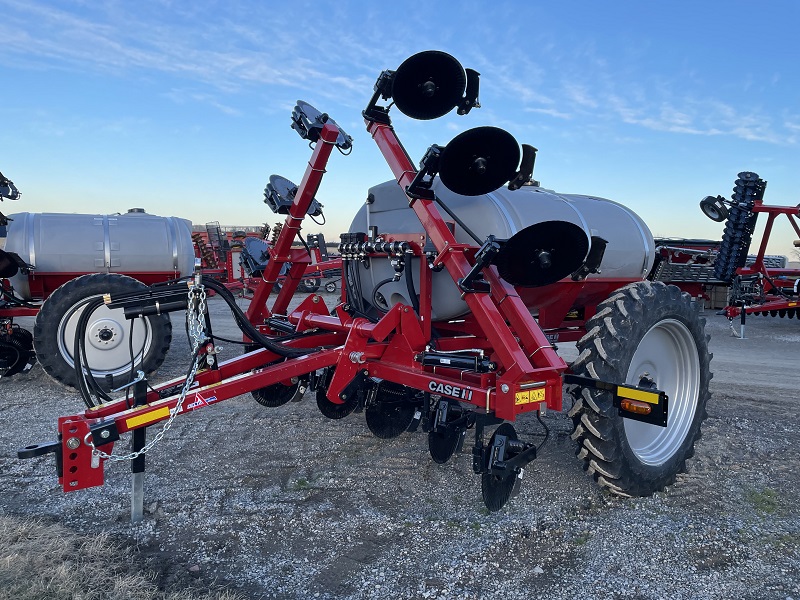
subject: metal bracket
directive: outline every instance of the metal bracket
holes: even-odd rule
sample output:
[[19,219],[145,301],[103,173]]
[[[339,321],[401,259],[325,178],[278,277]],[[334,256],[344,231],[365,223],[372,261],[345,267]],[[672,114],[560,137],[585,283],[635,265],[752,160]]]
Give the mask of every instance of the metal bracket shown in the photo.
[[666,393],[653,387],[611,383],[572,374],[564,374],[563,383],[605,391],[613,393],[613,406],[619,409],[619,413],[622,417],[662,427],[667,427],[668,407],[669,398]]

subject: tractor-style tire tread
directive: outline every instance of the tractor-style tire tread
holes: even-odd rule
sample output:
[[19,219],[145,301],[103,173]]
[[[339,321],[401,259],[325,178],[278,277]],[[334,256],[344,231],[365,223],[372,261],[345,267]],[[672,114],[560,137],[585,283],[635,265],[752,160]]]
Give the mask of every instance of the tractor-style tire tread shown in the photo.
[[602,486],[618,496],[647,496],[673,483],[677,473],[684,471],[686,460],[693,456],[695,443],[700,437],[701,424],[706,417],[706,404],[709,398],[710,364],[711,355],[708,351],[708,337],[704,332],[705,319],[699,316],[699,309],[688,294],[682,293],[677,287],[658,282],[640,281],[624,287],[600,304],[596,315],[587,322],[587,333],[577,344],[579,355],[571,366],[573,373],[613,383],[625,383],[630,364],[639,344],[646,334],[661,323],[680,323],[679,327],[697,348],[699,382],[694,413],[686,417],[686,434],[671,454],[660,464],[648,464],[640,460],[629,443],[624,423],[610,393],[578,386],[566,386],[574,402],[569,414],[573,421],[572,439],[577,443],[576,453],[584,468]]

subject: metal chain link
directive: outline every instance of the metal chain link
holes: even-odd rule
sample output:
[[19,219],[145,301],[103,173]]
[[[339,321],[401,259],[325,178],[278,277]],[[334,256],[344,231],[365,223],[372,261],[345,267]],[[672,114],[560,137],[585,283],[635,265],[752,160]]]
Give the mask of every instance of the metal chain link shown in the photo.
[[[187,309],[188,330],[191,338],[194,361],[188,375],[179,399],[174,408],[170,409],[170,415],[159,432],[143,447],[138,451],[120,455],[110,454],[93,447],[92,455],[112,462],[129,461],[145,454],[161,441],[171,427],[176,416],[181,410],[187,394],[193,383],[202,358],[198,350],[201,344],[205,341],[206,337],[203,321],[206,308],[206,300],[207,296],[204,286],[196,284],[189,290]],[[87,435],[87,443],[92,444]]]

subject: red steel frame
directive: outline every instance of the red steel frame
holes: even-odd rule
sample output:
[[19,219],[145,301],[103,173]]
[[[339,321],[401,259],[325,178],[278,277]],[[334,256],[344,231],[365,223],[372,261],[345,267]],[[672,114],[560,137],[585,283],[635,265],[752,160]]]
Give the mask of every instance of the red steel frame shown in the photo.
[[[182,405],[179,415],[330,366],[337,367],[326,394],[331,402],[342,403],[339,394],[358,373],[398,383],[419,390],[447,395],[475,406],[477,412],[512,421],[521,413],[543,409],[562,410],[562,375],[568,368],[532,315],[522,294],[499,277],[494,266],[483,270],[492,292],[462,295],[471,313],[457,322],[438,323],[437,351],[483,349],[498,369],[485,373],[459,371],[441,366],[425,366],[414,358],[425,351],[431,339],[431,270],[423,254],[426,239],[435,246],[438,255],[431,267],[442,266],[456,282],[471,271],[477,247],[459,243],[431,199],[408,199],[420,221],[425,233],[388,235],[385,239],[401,238],[419,259],[420,302],[419,317],[410,306],[394,305],[377,323],[349,315],[340,303],[332,314],[320,295],[311,294],[287,317],[299,333],[313,328],[325,332],[309,338],[295,338],[284,343],[289,348],[309,348],[308,355],[287,360],[263,348],[199,371]],[[185,378],[177,378],[147,390],[145,405],[131,408],[127,398],[107,403],[58,420],[61,459],[58,479],[66,492],[103,484],[103,459],[93,454],[90,428],[114,424],[119,435],[164,421],[178,404]],[[290,301],[310,263],[308,252],[290,246],[318,189],[340,130],[328,122],[322,129],[282,231],[270,252],[270,259],[245,316],[264,332],[274,333],[265,322],[270,316],[286,314]],[[579,282],[567,281],[528,294],[543,299],[539,319],[547,322],[551,337],[557,334],[573,340],[583,333],[583,322],[594,314],[594,305],[629,280]],[[367,127],[403,190],[418,173],[390,125],[367,120]],[[270,309],[266,304],[285,262],[292,264]],[[587,302],[582,319],[570,321],[565,317],[578,299]],[[108,454],[114,442],[100,446]],[[213,352],[212,343],[204,351]]]
[[[800,277],[800,272],[795,270],[775,269],[770,269],[765,266],[764,259],[768,242],[776,219],[781,215],[785,214],[800,241],[800,227],[794,217],[800,217],[800,205],[792,207],[788,206],[772,206],[764,205],[762,201],[757,201],[752,208],[753,213],[767,213],[767,221],[756,259],[752,265],[737,269],[737,275],[748,277],[760,274],[764,276],[763,284],[765,293],[774,290],[779,290],[779,286],[774,285],[774,279],[785,275],[796,278]],[[779,297],[766,303],[742,307],[736,306],[727,306],[724,310],[727,317],[731,319],[742,315],[742,310],[746,314],[751,314],[772,311],[792,309],[798,309],[800,302],[797,297],[790,299]]]

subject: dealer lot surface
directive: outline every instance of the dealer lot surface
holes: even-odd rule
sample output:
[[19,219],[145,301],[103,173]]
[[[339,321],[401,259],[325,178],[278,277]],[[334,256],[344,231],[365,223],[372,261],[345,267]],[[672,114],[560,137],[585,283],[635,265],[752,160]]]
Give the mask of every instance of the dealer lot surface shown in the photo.
[[[748,319],[747,341],[734,338],[727,320],[706,310],[714,376],[707,420],[693,460],[674,486],[650,498],[619,500],[604,494],[581,469],[570,438],[571,424],[565,413],[547,413],[545,420],[552,434],[540,457],[526,469],[521,493],[499,513],[487,514],[480,498],[480,479],[472,474],[469,448],[445,465],[436,465],[428,456],[426,435],[417,431],[386,442],[372,436],[359,413],[335,422],[321,416],[310,393],[300,402],[273,409],[261,407],[247,394],[178,418],[162,442],[147,457],[144,522],[134,526],[129,521],[130,474],[126,464],[108,465],[105,487],[64,495],[57,483],[52,457],[19,462],[15,454],[18,447],[54,438],[57,417],[81,411],[79,395],[49,379],[38,366],[27,375],[0,380],[0,510],[5,515],[46,518],[88,535],[103,531],[136,544],[170,582],[196,576],[229,584],[252,598],[583,598],[692,599],[731,598],[800,600],[800,408],[800,320],[762,317]],[[173,315],[175,341],[155,382],[182,374],[189,362],[181,315]],[[226,307],[215,298],[211,302],[215,334],[238,337]],[[536,438],[542,430],[528,414],[515,424],[521,437]],[[223,343],[223,360],[240,352],[238,347]],[[574,344],[559,348],[567,362],[575,357]]]

